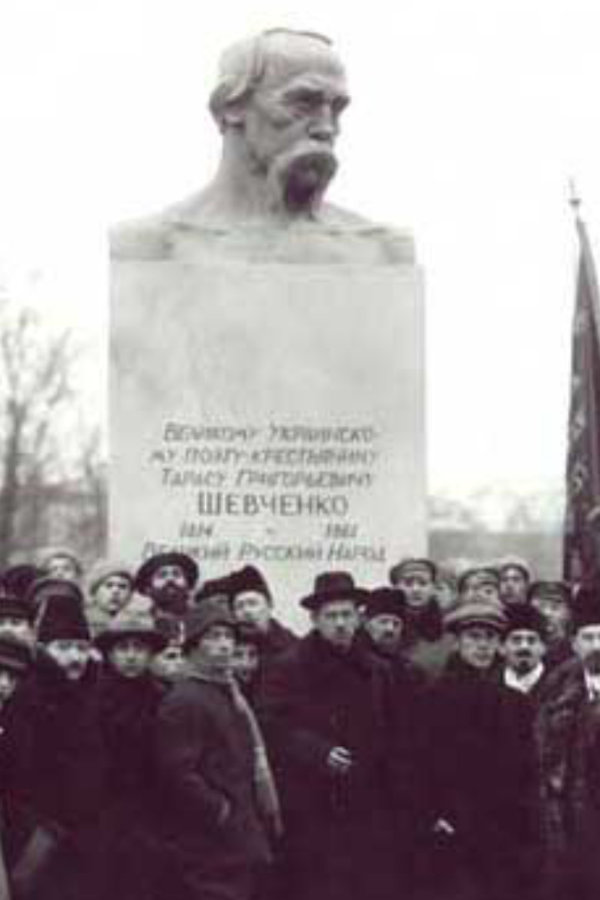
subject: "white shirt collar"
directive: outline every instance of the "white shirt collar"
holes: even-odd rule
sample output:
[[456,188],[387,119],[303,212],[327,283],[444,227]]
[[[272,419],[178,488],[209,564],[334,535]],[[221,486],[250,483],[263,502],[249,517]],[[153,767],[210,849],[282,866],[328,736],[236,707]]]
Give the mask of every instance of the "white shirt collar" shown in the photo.
[[506,667],[504,671],[504,682],[506,686],[524,693],[529,693],[541,678],[544,671],[544,666],[541,661],[534,669],[524,675],[520,675],[513,669]]
[[600,699],[600,674],[591,674],[584,668],[584,678],[589,699],[595,700]]

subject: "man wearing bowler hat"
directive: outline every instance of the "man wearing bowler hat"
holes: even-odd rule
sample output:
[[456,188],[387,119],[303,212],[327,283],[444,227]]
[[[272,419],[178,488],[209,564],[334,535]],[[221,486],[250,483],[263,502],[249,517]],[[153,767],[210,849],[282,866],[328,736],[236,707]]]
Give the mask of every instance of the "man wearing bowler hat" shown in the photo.
[[282,799],[285,834],[282,895],[294,900],[386,900],[400,895],[398,858],[403,849],[394,821],[392,732],[393,721],[390,671],[386,663],[376,658],[356,638],[361,619],[360,609],[369,599],[368,591],[359,589],[347,572],[325,572],[316,578],[313,592],[300,601],[311,617],[312,630],[269,666],[265,676],[260,707]]

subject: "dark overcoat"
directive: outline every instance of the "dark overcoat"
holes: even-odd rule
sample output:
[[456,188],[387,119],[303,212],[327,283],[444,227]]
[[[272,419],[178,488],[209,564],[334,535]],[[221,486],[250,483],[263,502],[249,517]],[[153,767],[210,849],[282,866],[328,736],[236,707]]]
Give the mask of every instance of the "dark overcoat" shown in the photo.
[[172,897],[238,897],[235,886],[236,879],[266,864],[271,857],[264,826],[259,817],[254,790],[254,745],[246,719],[233,703],[229,687],[224,684],[210,683],[190,675],[172,688],[159,707],[155,734],[159,786],[161,793],[165,848],[173,862],[174,881],[171,892]]
[[589,900],[600,896],[600,859],[598,839],[600,832],[600,704],[589,700],[581,664],[578,659],[573,658],[554,671],[545,687],[544,696],[536,724],[536,734],[541,770],[541,805],[544,829],[544,858],[545,896],[554,900]]
[[[299,900],[378,899],[397,896],[400,886],[397,860],[403,846],[394,813],[392,750],[393,736],[393,702],[389,667],[366,652],[358,642],[348,653],[340,652],[314,632],[307,635],[268,668],[259,707],[282,800],[286,838],[284,848],[287,873],[286,895]],[[326,762],[332,749],[340,746],[350,750],[355,763],[348,775],[333,774]]]
[[[444,819],[454,827],[455,834],[441,859],[447,864],[441,876],[457,886],[457,896],[485,896],[505,899],[509,896],[528,897],[535,880],[539,848],[536,824],[537,779],[531,706],[523,695],[504,687],[492,674],[482,673],[454,655],[440,680],[432,687],[429,709],[429,734],[430,804],[434,820]],[[432,871],[437,866],[432,855]]]

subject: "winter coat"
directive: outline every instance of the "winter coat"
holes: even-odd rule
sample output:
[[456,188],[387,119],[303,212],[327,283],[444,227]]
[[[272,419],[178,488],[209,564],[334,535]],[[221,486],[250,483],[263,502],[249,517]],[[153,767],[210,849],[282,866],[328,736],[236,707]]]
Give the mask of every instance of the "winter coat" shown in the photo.
[[163,874],[160,867],[158,832],[159,805],[157,801],[154,744],[155,723],[158,707],[166,691],[149,673],[136,678],[124,678],[109,666],[104,671],[97,687],[99,717],[106,755],[106,790],[103,802],[100,840],[103,857],[104,896],[113,900],[122,896],[134,900],[157,896],[156,885]]
[[192,675],[176,684],[163,700],[158,710],[155,738],[165,846],[173,862],[173,870],[191,893],[212,881],[227,881],[227,872],[248,870],[268,862],[270,853],[264,828],[257,811],[254,790],[254,746],[247,722],[235,706],[228,685],[207,682]]
[[545,689],[544,699],[537,718],[536,735],[541,771],[541,807],[544,830],[544,871],[547,896],[558,900],[568,896],[570,900],[587,900],[600,894],[600,861],[598,851],[598,835],[600,831],[600,705],[588,699],[582,666],[578,659],[571,659],[554,671]]
[[[287,896],[304,900],[331,900],[361,898],[372,900],[396,896],[400,887],[397,859],[402,850],[402,839],[395,819],[393,749],[394,735],[392,685],[389,667],[366,652],[357,641],[348,653],[339,652],[314,631],[302,639],[268,668],[259,707],[282,801],[286,838]],[[355,762],[348,775],[333,774],[326,761],[334,747],[349,749]]]
[[538,848],[536,824],[536,773],[531,706],[522,695],[499,684],[493,673],[481,672],[454,655],[450,660],[444,674],[431,689],[428,736],[430,779],[430,803],[434,820],[444,819],[454,827],[455,837],[447,843],[445,863],[449,863],[451,877],[466,871],[475,890],[494,890],[490,897],[525,896],[535,880]]

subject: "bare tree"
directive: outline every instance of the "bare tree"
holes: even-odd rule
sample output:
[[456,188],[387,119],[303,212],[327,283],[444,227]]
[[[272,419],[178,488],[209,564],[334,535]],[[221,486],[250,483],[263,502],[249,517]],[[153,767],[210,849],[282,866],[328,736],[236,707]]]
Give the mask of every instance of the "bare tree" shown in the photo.
[[18,515],[24,492],[30,489],[39,490],[48,475],[58,464],[56,427],[61,412],[73,397],[70,381],[71,364],[73,356],[69,331],[53,336],[44,329],[36,312],[28,308],[15,309],[5,298],[0,305],[0,566],[7,564],[15,547]]

